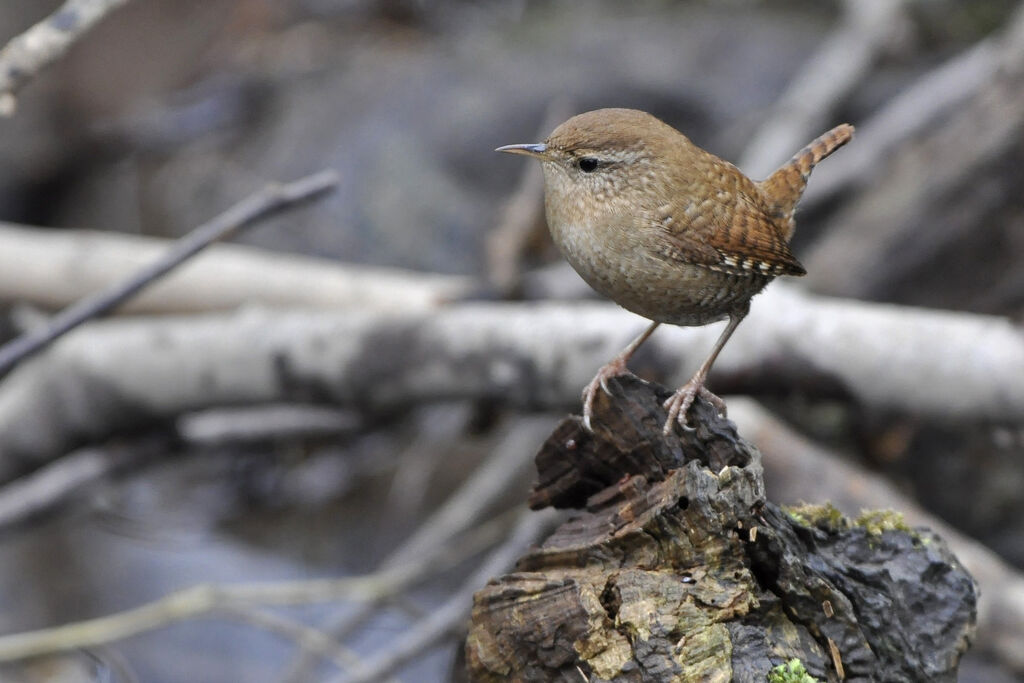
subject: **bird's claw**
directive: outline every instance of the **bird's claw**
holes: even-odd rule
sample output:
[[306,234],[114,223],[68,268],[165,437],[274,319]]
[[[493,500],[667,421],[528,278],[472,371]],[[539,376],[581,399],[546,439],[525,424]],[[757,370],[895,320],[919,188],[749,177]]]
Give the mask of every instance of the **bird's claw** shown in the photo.
[[582,393],[583,411],[583,425],[588,432],[592,432],[593,403],[598,391],[601,390],[610,396],[612,392],[608,384],[608,379],[628,373],[624,360],[616,358],[601,368],[590,383],[586,387]]
[[704,387],[703,382],[696,382],[692,380],[676,391],[669,399],[664,402],[663,406],[668,412],[668,416],[662,430],[664,436],[670,435],[676,422],[686,431],[694,431],[693,427],[688,425],[687,414],[695,399],[698,395],[712,404],[721,416],[725,416],[727,411],[725,402],[719,397]]
[[584,390],[582,399],[583,401],[583,425],[587,432],[593,432],[592,425],[592,404],[594,399],[595,389],[594,382],[590,382]]

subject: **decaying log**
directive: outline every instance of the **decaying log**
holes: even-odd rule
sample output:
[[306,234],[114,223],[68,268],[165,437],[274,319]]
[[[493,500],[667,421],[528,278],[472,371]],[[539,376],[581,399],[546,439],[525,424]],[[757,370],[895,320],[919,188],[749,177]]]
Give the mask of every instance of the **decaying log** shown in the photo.
[[539,481],[530,499],[532,507],[578,508],[578,512],[539,547],[519,559],[516,572],[496,579],[476,594],[466,653],[471,681],[764,681],[773,667],[798,657],[810,675],[821,681],[952,681],[973,633],[977,595],[976,583],[936,535],[924,528],[910,529],[884,513],[851,523],[828,506],[786,511],[766,500],[759,451],[739,437],[733,424],[699,401],[691,415],[692,429],[667,438],[661,436],[666,391],[629,376],[612,382],[613,396],[597,400],[594,434],[585,431],[579,418],[569,417],[558,426],[537,455]]
[[756,443],[764,458],[765,480],[774,501],[797,503],[807,497],[807,491],[814,490],[820,499],[828,499],[834,507],[847,514],[854,514],[863,509],[892,507],[900,512],[907,524],[914,526],[926,526],[938,533],[977,582],[980,593],[977,605],[977,632],[973,653],[992,656],[1017,675],[1024,675],[1024,652],[1020,646],[1024,641],[1024,575],[992,550],[927,511],[883,475],[858,466],[839,454],[799,433],[752,400],[742,397],[730,397],[729,414],[743,432]]

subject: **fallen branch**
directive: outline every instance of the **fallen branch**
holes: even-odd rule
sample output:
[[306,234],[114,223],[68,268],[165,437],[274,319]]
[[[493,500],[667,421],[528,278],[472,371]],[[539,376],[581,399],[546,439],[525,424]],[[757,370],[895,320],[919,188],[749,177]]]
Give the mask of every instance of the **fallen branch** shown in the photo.
[[356,429],[360,423],[355,415],[320,406],[282,406],[268,405],[236,409],[216,408],[182,416],[177,422],[177,435],[173,436],[165,431],[140,438],[122,439],[96,447],[87,447],[68,454],[39,469],[0,487],[0,531],[50,511],[72,499],[95,484],[129,468],[136,468],[165,454],[178,438],[185,446],[202,448],[228,443],[337,438]]
[[907,146],[874,175],[858,201],[846,206],[831,219],[827,230],[801,259],[809,271],[807,281],[817,292],[869,298],[892,295],[893,283],[905,278],[940,252],[985,228],[978,218],[988,216],[1018,190],[1013,175],[1006,173],[999,161],[1004,158],[1015,164],[1017,144],[1024,126],[1024,9],[1018,11],[1000,39],[989,78],[979,85],[975,96],[948,115],[941,125],[925,130],[913,146]]
[[76,451],[0,488],[0,531],[48,511],[65,502],[81,491],[130,465],[136,465],[153,457],[154,453],[163,451],[168,446],[168,438],[154,437],[95,448],[86,448]]
[[[425,401],[458,398],[484,398],[525,407],[574,407],[591,374],[644,326],[645,321],[608,304],[456,304],[430,313],[396,315],[370,312],[322,313],[247,311],[232,315],[153,320],[112,320],[68,336],[43,356],[23,365],[0,385],[0,480],[122,429],[213,406],[317,401],[382,414]],[[940,418],[1018,420],[1024,409],[1024,334],[1007,320],[993,317],[862,303],[811,296],[777,282],[761,296],[716,365],[710,386],[720,391],[762,390],[780,386],[819,395],[846,396],[867,405]],[[713,343],[718,327],[668,328],[660,330],[636,357],[634,368],[676,381],[683,379]]]
[[301,405],[268,405],[237,408],[214,408],[182,416],[176,424],[178,436],[188,446],[208,447],[214,445],[311,439],[329,439],[338,440],[359,430],[363,425],[358,415],[350,411],[340,411],[327,406]]
[[[255,247],[233,244],[215,244],[119,307],[117,313],[193,313],[232,309],[251,304],[285,308],[369,308],[385,310],[425,309],[464,295],[470,286],[469,278],[436,274],[421,274],[401,269],[343,264],[332,260],[272,252]],[[58,309],[79,300],[84,292],[100,291],[125,280],[169,250],[174,242],[167,239],[102,231],[45,229],[0,222],[0,301],[22,302],[49,309]]]
[[1000,64],[997,39],[989,38],[943,63],[902,90],[866,120],[857,122],[856,145],[850,145],[830,163],[817,167],[800,205],[804,210],[838,195],[853,185],[862,184],[874,177],[902,144],[925,131],[942,116],[971,99],[996,72]]
[[128,0],[67,0],[57,11],[11,40],[0,52],[0,116],[11,116],[16,109],[16,95],[19,89],[32,79],[41,69],[60,58],[75,41],[112,10],[125,4]]
[[390,642],[383,653],[364,662],[362,672],[330,678],[330,683],[371,683],[395,672],[403,665],[429,649],[447,635],[455,634],[463,629],[471,607],[474,593],[494,576],[512,567],[520,554],[530,545],[537,542],[544,535],[549,532],[557,515],[550,511],[543,513],[525,513],[505,542],[487,557],[468,580],[438,608],[408,631]]
[[866,77],[878,55],[899,28],[904,8],[903,0],[845,0],[844,16],[837,28],[823,39],[821,48],[810,57],[773,106],[772,110],[748,146],[739,164],[751,177],[765,177],[810,140],[834,124],[829,118],[834,107]]
[[287,618],[266,610],[236,603],[218,605],[218,611],[255,627],[274,632],[323,658],[331,661],[340,669],[357,668],[361,666],[361,660],[352,650],[336,642],[328,635],[299,621]]
[[[435,573],[456,565],[507,536],[508,521],[505,515],[475,527],[455,542],[435,546],[412,562],[367,576],[269,583],[200,585],[176,592],[142,606],[107,616],[39,630],[0,636],[0,661],[12,661],[45,654],[102,645],[182,621],[216,614],[237,615],[239,610],[247,612],[254,606],[289,606],[342,600],[371,601],[398,594]],[[322,639],[316,649],[322,652]]]
[[[542,418],[519,419],[508,431],[508,436],[466,479],[454,493],[419,526],[414,534],[393,551],[381,562],[378,571],[386,571],[416,563],[419,557],[429,553],[431,549],[449,544],[452,538],[463,532],[484,515],[506,491],[507,485],[531,465],[535,445],[550,428],[550,420]],[[330,623],[321,629],[339,641],[346,638],[373,614],[373,604],[365,603],[346,610],[342,615],[329,619]],[[312,662],[309,653],[304,652],[292,662],[283,680],[296,682],[309,680]]]
[[126,280],[85,298],[54,316],[45,326],[22,335],[0,348],[0,378],[19,362],[86,321],[104,314],[216,241],[224,239],[251,225],[256,221],[278,211],[316,196],[337,185],[337,174],[332,170],[325,170],[287,184],[270,184],[184,236],[156,261],[142,269]]

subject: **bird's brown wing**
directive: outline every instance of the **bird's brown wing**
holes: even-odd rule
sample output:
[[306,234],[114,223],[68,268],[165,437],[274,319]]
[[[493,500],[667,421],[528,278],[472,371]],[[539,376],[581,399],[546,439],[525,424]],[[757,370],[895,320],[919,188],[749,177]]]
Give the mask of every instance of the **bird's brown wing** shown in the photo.
[[727,229],[717,231],[708,241],[722,254],[724,263],[730,267],[737,267],[744,272],[774,276],[783,275],[803,275],[807,272],[792,253],[784,237],[784,231],[767,213],[764,208],[745,198],[735,204]]
[[728,207],[719,205],[713,217],[707,211],[685,225],[676,225],[662,230],[662,255],[673,260],[736,275],[803,275],[807,272],[792,253],[781,235],[781,231],[759,207],[750,202],[741,200]]

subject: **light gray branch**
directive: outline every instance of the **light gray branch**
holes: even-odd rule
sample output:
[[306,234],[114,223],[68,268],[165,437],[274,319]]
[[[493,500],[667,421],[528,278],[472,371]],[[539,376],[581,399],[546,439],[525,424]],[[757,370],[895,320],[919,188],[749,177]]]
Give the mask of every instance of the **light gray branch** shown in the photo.
[[366,660],[360,672],[330,678],[330,683],[371,683],[392,674],[404,664],[427,651],[445,637],[463,628],[473,603],[473,594],[482,587],[493,577],[509,570],[525,549],[550,531],[558,514],[552,509],[524,512],[517,524],[503,544],[493,551],[471,576],[448,600],[408,631],[390,642],[381,654]]
[[270,214],[314,197],[337,185],[337,173],[330,168],[286,184],[270,183],[239,202],[211,220],[201,225],[174,242],[153,261],[144,265],[125,279],[84,297],[58,313],[43,326],[29,331],[0,347],[0,378],[22,360],[78,326],[113,309],[215,242],[227,238]]
[[806,62],[804,66],[794,77],[748,146],[739,165],[751,177],[765,177],[809,141],[835,124],[829,117],[833,109],[865,78],[879,53],[892,38],[894,31],[900,30],[904,4],[903,0],[846,0],[844,16],[838,27],[823,39],[821,47]]
[[[343,264],[333,260],[278,253],[238,244],[215,244],[116,309],[120,313],[192,313],[231,309],[250,304],[285,308],[334,308],[425,309],[461,295],[471,286],[467,277],[412,272],[400,269]],[[45,229],[0,222],[0,301],[17,301],[52,309],[66,306],[82,297],[83,293],[102,290],[126,279],[172,247],[173,240],[103,231]]]
[[[828,294],[871,298],[889,290],[889,284],[907,275],[964,236],[983,228],[977,221],[1018,190],[1015,177],[999,168],[996,160],[1012,158],[1024,126],[1024,7],[1020,8],[996,43],[997,49],[991,54],[982,45],[957,66],[983,80],[977,84],[959,84],[975,95],[952,110],[940,126],[924,127],[914,145],[904,145],[887,164],[879,164],[862,180],[869,183],[856,202],[847,205],[830,220],[828,227],[802,259],[809,273],[806,282],[817,291]],[[935,74],[939,85],[954,86],[948,75]],[[823,169],[823,191],[830,191],[829,169]],[[908,115],[911,102],[891,116]],[[851,152],[856,164],[859,152]]]
[[[415,532],[381,562],[377,571],[389,571],[400,567],[418,564],[422,556],[429,554],[432,548],[445,545],[485,515],[507,490],[508,482],[517,480],[524,470],[532,465],[536,444],[542,442],[552,428],[551,420],[543,418],[521,418],[508,427],[505,438],[477,468],[469,475],[456,491],[419,526]],[[374,614],[376,606],[370,603],[353,606],[331,619],[321,629],[340,641],[351,635],[352,631]],[[311,653],[304,650],[291,664],[282,680],[296,683],[310,679]],[[457,609],[464,610],[471,600]],[[550,522],[550,516],[542,517]]]
[[986,39],[940,65],[901,91],[868,119],[857,122],[856,143],[848,145],[841,154],[816,168],[801,204],[804,209],[828,199],[855,184],[862,183],[873,177],[896,150],[909,139],[923,132],[943,115],[972,98],[996,72],[1000,65],[999,52],[996,39]]
[[41,69],[60,58],[74,42],[113,9],[125,4],[129,0],[67,0],[57,11],[14,38],[0,52],[0,116],[10,116],[15,112],[17,91],[33,78]]
[[76,492],[109,475],[116,467],[120,458],[118,452],[104,449],[86,448],[68,455],[0,488],[0,529],[6,528],[47,510],[64,501]]
[[[607,304],[488,304],[455,305],[428,313],[328,313],[248,311],[226,316],[112,320],[79,330],[9,375],[0,386],[0,480],[25,465],[37,466],[83,442],[103,438],[121,429],[213,406],[317,400],[369,412],[392,411],[424,401],[458,398],[486,398],[523,407],[578,408],[579,392],[597,370],[643,328],[647,321]],[[1024,334],[1006,319],[855,302],[807,295],[777,282],[753,303],[752,310],[717,363],[710,387],[723,379],[790,385],[837,387],[865,405],[942,418],[1018,420],[1024,412]],[[682,381],[710,349],[720,329],[715,325],[702,328],[664,327],[640,351],[633,364],[659,370],[673,381]]]

